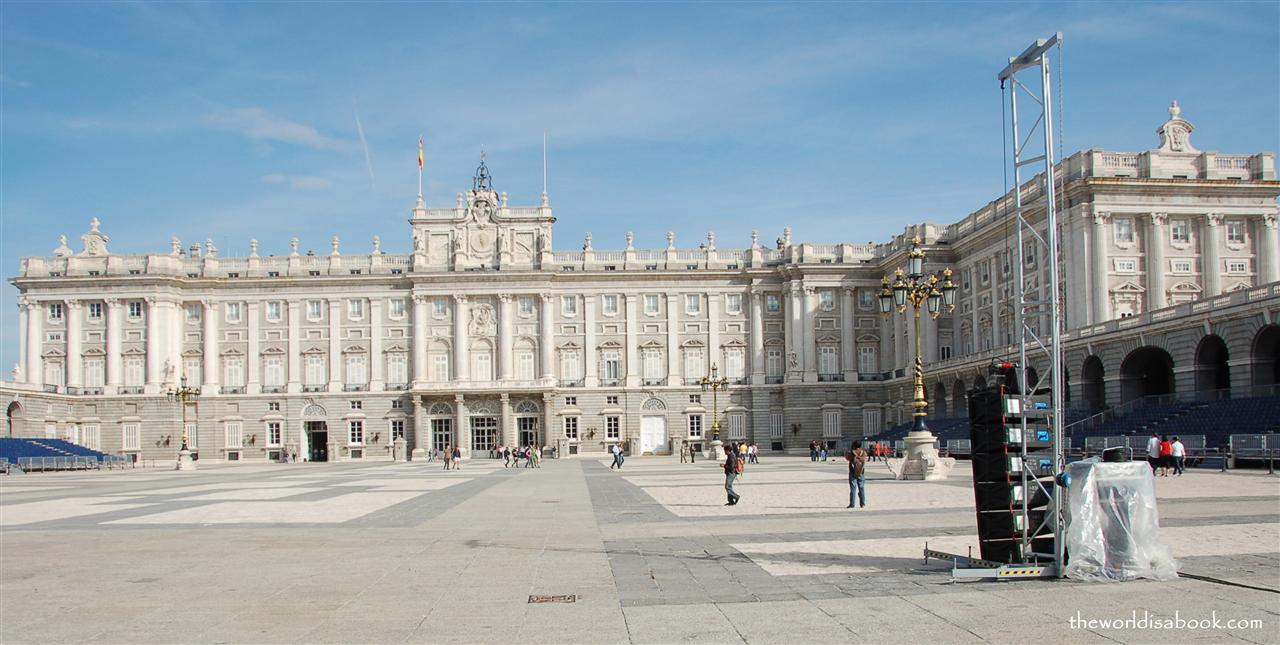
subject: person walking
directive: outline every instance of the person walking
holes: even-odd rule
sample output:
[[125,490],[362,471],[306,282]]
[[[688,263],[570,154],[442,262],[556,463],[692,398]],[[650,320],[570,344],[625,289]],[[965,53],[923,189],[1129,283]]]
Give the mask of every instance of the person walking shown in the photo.
[[828,450],[826,444],[822,443],[819,448],[819,454],[821,462],[826,462],[828,458]]
[[689,447],[687,441],[682,441],[679,451],[680,457],[680,463],[687,463],[689,455]]
[[609,449],[612,457],[612,462],[610,466],[610,469],[620,468],[619,455],[619,449],[617,444],[611,444]]
[[1153,433],[1147,443],[1147,450],[1148,462],[1151,468],[1153,474],[1156,474],[1159,461],[1160,451],[1160,439],[1158,433]]
[[461,455],[462,456],[461,452],[460,447],[454,447],[452,455],[453,467],[454,470],[460,470]]
[[1159,450],[1160,452],[1160,476],[1168,477],[1173,467],[1172,444],[1166,435],[1161,437]]
[[697,454],[696,445],[694,444],[690,444],[689,449],[689,455],[691,464],[695,463],[695,459]]
[[859,506],[865,508],[865,480],[864,476],[865,466],[868,459],[868,454],[862,447],[860,441],[855,441],[846,455],[846,460],[848,461],[850,493],[848,508],[854,508],[855,498],[855,491]]
[[1185,459],[1186,451],[1185,446],[1180,440],[1179,436],[1174,436],[1171,445],[1171,455],[1172,453],[1174,471],[1177,476],[1181,476],[1184,471]]
[[758,449],[756,443],[751,443],[748,448],[748,464],[758,464]]
[[615,443],[616,449],[615,457],[619,471],[623,467],[625,460],[625,450],[620,442],[616,444]]
[[809,445],[809,451],[811,462],[816,462],[818,454],[816,441],[811,441]]
[[726,460],[724,464],[725,482],[725,488],[727,495],[727,501],[726,505],[732,506],[738,503],[740,496],[734,490],[733,486],[737,477],[742,471],[742,465],[741,460],[737,452],[729,449],[726,453]]
[[446,470],[450,470],[452,463],[452,449],[451,445],[446,445],[443,456],[444,468]]
[[504,469],[511,465],[512,449],[508,446],[504,446],[502,449],[502,454],[504,461]]

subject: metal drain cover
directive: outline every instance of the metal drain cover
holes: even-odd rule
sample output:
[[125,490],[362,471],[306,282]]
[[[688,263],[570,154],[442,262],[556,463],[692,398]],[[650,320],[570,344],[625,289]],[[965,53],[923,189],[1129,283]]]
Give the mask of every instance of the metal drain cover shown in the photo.
[[543,603],[575,603],[577,599],[577,594],[571,594],[567,595],[530,595],[528,598],[528,604]]

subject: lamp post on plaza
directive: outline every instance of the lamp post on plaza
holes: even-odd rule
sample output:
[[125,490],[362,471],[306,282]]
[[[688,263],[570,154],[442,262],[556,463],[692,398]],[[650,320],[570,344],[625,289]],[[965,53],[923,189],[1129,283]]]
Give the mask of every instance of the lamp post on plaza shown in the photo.
[[188,445],[187,420],[186,411],[188,402],[197,400],[201,390],[197,387],[189,387],[185,375],[177,388],[170,387],[166,392],[167,397],[170,402],[178,402],[181,407],[181,420],[182,426],[181,445],[175,470],[196,470],[196,465],[192,459]]
[[704,376],[699,382],[704,391],[710,389],[713,396],[712,412],[713,416],[712,430],[713,438],[711,444],[711,458],[717,460],[723,457],[722,447],[724,443],[720,440],[719,433],[718,406],[718,391],[723,388],[727,389],[729,379],[722,377],[717,378],[719,368],[713,363],[710,376]]
[[952,271],[949,267],[936,274],[925,275],[923,267],[926,253],[920,246],[920,237],[913,237],[905,271],[901,267],[896,270],[892,285],[886,275],[879,293],[879,310],[884,317],[889,318],[895,309],[900,313],[905,313],[909,305],[914,315],[914,342],[915,348],[913,374],[913,425],[905,440],[906,445],[905,460],[898,474],[899,478],[944,479],[951,467],[938,456],[935,439],[925,423],[928,404],[925,396],[923,363],[921,354],[920,325],[922,307],[934,318],[938,317],[945,306],[948,313],[954,310],[956,285],[951,280]]

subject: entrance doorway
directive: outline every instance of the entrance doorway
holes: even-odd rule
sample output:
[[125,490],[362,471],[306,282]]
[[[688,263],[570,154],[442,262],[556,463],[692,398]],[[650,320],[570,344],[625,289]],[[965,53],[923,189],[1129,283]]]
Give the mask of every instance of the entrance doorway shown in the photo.
[[517,422],[519,442],[519,446],[530,446],[541,445],[538,435],[539,421],[537,417],[518,417]]
[[470,422],[472,434],[472,448],[473,456],[481,455],[493,457],[492,452],[497,446],[498,422],[496,417],[471,417]]
[[324,462],[328,461],[328,456],[327,449],[328,439],[327,424],[323,421],[307,421],[305,424],[305,430],[307,437],[310,450],[309,459],[314,462]]
[[455,442],[453,436],[452,420],[447,418],[438,418],[430,420],[432,449],[442,455],[446,449],[452,450]]
[[643,416],[641,420],[640,453],[667,452],[667,439],[666,418],[662,416]]

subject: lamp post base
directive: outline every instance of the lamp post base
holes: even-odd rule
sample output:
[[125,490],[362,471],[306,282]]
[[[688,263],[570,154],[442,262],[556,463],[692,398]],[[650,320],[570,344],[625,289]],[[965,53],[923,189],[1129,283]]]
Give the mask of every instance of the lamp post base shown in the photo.
[[910,431],[905,438],[904,457],[900,459],[893,459],[888,462],[891,471],[898,480],[945,480],[955,465],[955,459],[940,457],[935,446],[937,439],[932,433],[925,429]]
[[176,465],[175,470],[180,471],[192,471],[196,470],[196,462],[192,459],[190,451],[187,449],[182,449],[179,453]]

